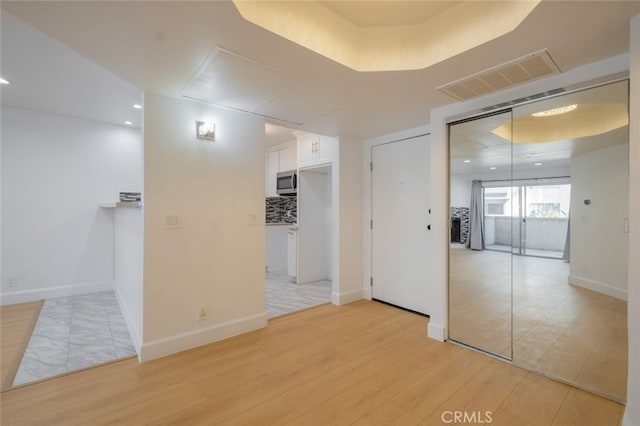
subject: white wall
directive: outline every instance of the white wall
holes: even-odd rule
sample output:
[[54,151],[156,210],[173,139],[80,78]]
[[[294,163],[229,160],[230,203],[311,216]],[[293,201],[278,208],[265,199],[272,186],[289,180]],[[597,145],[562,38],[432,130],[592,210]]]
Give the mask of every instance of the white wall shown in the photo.
[[443,184],[448,178],[448,153],[446,124],[449,120],[458,119],[462,116],[480,112],[484,108],[561,87],[567,87],[607,76],[627,72],[629,63],[629,55],[621,55],[616,57],[583,66],[564,73],[505,91],[431,110],[431,183],[432,211],[431,282],[430,295],[435,302],[429,325],[429,336],[438,340],[444,340],[447,335],[446,327],[447,309],[447,273],[449,228],[448,217],[448,199],[447,186]]
[[[625,143],[613,147],[594,151],[572,157],[571,165],[571,231],[570,282],[584,287],[626,300],[627,296],[628,234],[624,230],[624,220],[629,218],[629,160],[628,156],[629,144]],[[590,205],[583,204],[586,199],[591,201]]]
[[325,195],[324,206],[324,233],[326,236],[324,244],[324,256],[328,265],[326,266],[328,280],[333,280],[333,240],[332,236],[334,223],[333,216],[334,216],[333,203],[333,188],[332,173],[328,173],[325,182],[325,187],[324,191]]
[[142,211],[138,208],[115,208],[114,213],[114,282],[115,292],[121,311],[129,330],[131,338],[137,353],[139,354],[142,342],[142,314],[143,310],[142,297],[143,234]]
[[297,278],[299,284],[306,284],[315,281],[331,279],[333,263],[333,244],[331,218],[333,211],[331,207],[332,191],[332,167],[323,167],[318,169],[300,170],[298,174],[298,270]]
[[287,272],[287,265],[288,245],[287,236],[288,230],[291,225],[270,225],[266,227],[265,240],[266,244],[265,251],[266,255],[265,262],[268,272]]
[[363,192],[362,178],[363,174],[362,163],[362,141],[344,136],[339,138],[337,150],[339,153],[338,157],[334,162],[334,167],[338,173],[333,173],[334,187],[334,205],[338,205],[338,220],[334,220],[334,239],[337,243],[338,257],[337,274],[334,266],[334,284],[332,296],[332,301],[337,304],[343,304],[362,299],[363,295],[362,286],[363,276],[362,272],[363,258],[368,256],[363,253],[362,235],[363,218],[362,214]]
[[473,178],[467,175],[457,174],[452,174],[450,181],[450,205],[453,207],[464,207],[469,208],[470,204],[471,190],[471,183]]
[[630,50],[630,146],[629,154],[630,160],[630,224],[629,247],[628,290],[628,342],[629,347],[627,389],[627,403],[622,424],[626,426],[640,426],[640,302],[640,239],[640,15],[636,15],[631,21]]
[[[1,131],[2,149],[2,304],[8,304],[113,288],[113,219],[113,210],[99,208],[100,203],[117,200],[119,191],[141,191],[141,137],[138,129],[43,113],[11,108],[3,106]],[[8,276],[15,276],[17,285],[13,288],[7,288]]]
[[[144,162],[145,195],[144,216],[144,299],[142,361],[152,359],[266,326],[264,289],[265,241],[265,202],[264,120],[244,114],[215,108],[203,104],[145,93]],[[216,141],[197,140],[195,133],[195,120],[216,122]],[[162,225],[165,214],[179,214],[182,224],[180,229],[164,230]],[[202,305],[209,307],[209,319],[199,320],[198,314]]]

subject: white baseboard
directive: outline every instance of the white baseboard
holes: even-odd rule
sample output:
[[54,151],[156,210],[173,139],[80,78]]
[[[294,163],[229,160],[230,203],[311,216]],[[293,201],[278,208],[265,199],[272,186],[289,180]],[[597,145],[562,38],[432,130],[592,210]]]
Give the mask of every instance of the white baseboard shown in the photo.
[[333,304],[338,305],[342,305],[357,301],[363,299],[362,289],[356,289],[358,290],[347,291],[349,292],[338,293],[332,292],[331,296],[331,300]]
[[364,299],[371,300],[372,298],[372,293],[371,286],[367,285],[366,287],[363,287],[362,292],[362,296]]
[[444,342],[446,337],[445,334],[445,329],[443,325],[435,323],[430,320],[428,324],[427,330],[427,334],[429,338],[442,342]]
[[267,326],[267,314],[265,310],[263,313],[213,325],[200,329],[187,332],[153,341],[143,343],[140,350],[139,358],[141,362],[145,362],[204,345],[259,329]]
[[[140,355],[141,345],[141,340],[139,332],[139,328],[143,324],[136,325],[136,321],[129,307],[121,293],[118,286],[114,286],[115,288],[115,294],[122,314],[126,324],[135,349],[138,356]],[[141,318],[139,321],[141,322]]]
[[580,277],[573,275],[569,275],[568,282],[573,285],[591,290],[607,295],[626,301],[627,301],[627,291],[617,288],[611,286],[606,284]]
[[111,280],[110,282],[104,282],[88,283],[71,285],[45,288],[4,293],[0,294],[0,305],[6,305],[29,302],[46,299],[79,295],[84,294],[105,291],[114,290],[114,284]]

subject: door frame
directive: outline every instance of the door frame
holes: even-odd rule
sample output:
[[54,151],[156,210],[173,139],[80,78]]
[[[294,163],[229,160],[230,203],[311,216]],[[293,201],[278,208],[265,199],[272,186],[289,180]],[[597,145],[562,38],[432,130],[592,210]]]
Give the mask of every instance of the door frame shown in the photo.
[[[362,290],[364,299],[373,300],[372,290],[373,266],[373,231],[371,227],[373,208],[372,161],[373,149],[374,147],[408,140],[426,136],[431,137],[430,125],[420,127],[367,140],[363,144],[363,169],[364,171],[363,182],[363,275]],[[431,162],[425,164],[431,168]]]

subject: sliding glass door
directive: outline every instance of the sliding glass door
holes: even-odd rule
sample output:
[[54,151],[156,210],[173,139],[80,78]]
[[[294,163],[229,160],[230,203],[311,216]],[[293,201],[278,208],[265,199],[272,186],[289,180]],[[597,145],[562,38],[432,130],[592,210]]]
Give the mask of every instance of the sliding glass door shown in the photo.
[[519,247],[519,254],[525,255],[554,258],[563,258],[567,238],[569,219],[570,193],[570,184],[542,184],[521,186],[520,191],[523,199],[521,221],[522,235]]
[[514,254],[556,258],[562,258],[566,242],[569,221],[570,183],[563,183],[569,178],[547,178],[530,180],[532,182],[542,181],[546,183],[535,183],[519,182],[514,180],[512,184],[504,181],[491,181],[483,182],[483,196],[486,249],[497,251],[510,252]]

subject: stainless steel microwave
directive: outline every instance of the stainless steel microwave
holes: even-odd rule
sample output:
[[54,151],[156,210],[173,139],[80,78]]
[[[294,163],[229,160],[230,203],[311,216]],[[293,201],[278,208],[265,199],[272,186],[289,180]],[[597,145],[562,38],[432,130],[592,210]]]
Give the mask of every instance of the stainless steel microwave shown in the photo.
[[291,171],[281,172],[277,173],[276,187],[278,195],[296,195],[297,191],[297,173],[295,169]]

